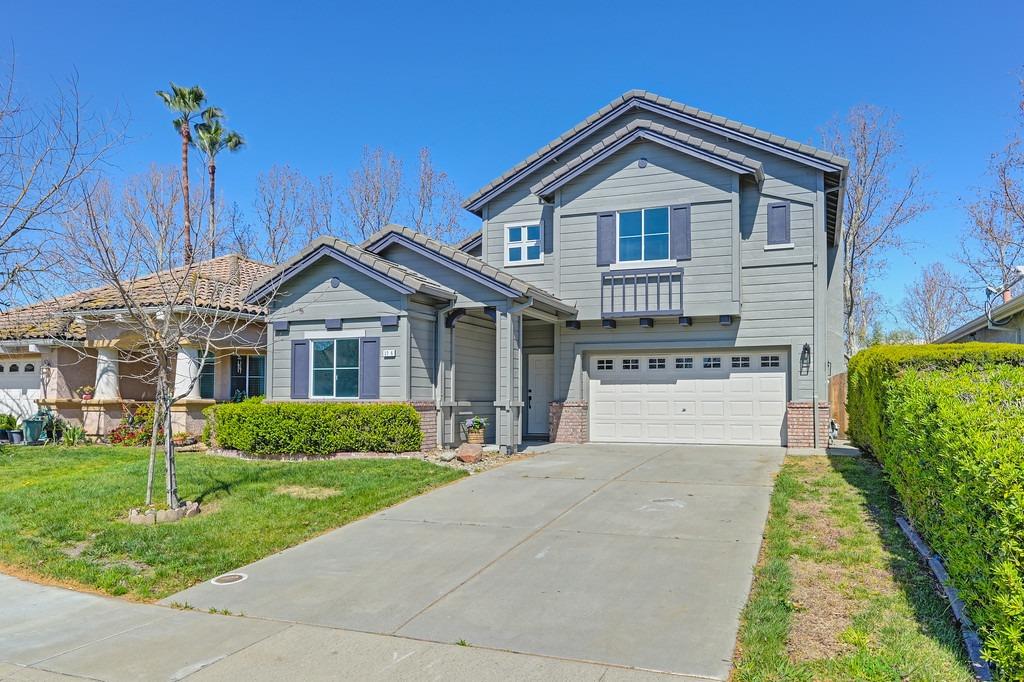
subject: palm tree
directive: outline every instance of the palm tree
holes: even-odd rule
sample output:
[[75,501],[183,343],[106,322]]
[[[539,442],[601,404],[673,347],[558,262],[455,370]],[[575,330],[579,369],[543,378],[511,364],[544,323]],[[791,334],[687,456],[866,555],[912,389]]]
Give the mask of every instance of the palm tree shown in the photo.
[[228,131],[223,125],[219,111],[212,109],[208,109],[202,113],[203,122],[195,125],[196,140],[195,145],[206,156],[209,181],[210,242],[211,246],[211,256],[216,258],[216,199],[215,190],[216,158],[217,154],[224,150],[231,152],[237,152],[245,143],[243,137],[235,131]]
[[[205,93],[200,86],[182,87],[171,82],[171,92],[156,90],[156,95],[161,98],[167,107],[178,115],[172,122],[175,129],[180,135],[182,140],[182,171],[184,246],[183,258],[186,264],[191,263],[193,256],[193,249],[191,235],[191,220],[188,166],[188,150],[191,143],[191,124],[206,102]],[[221,115],[220,109],[209,108],[202,113],[210,112],[217,116]]]

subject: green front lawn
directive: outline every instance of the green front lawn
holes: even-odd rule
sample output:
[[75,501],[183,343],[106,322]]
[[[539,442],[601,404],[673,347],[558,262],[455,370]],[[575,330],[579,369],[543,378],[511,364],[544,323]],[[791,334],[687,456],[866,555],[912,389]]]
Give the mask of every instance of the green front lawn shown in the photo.
[[[178,454],[179,493],[183,498],[200,500],[204,513],[174,524],[151,526],[129,525],[126,521],[129,508],[142,506],[149,449],[96,446],[74,448],[48,447],[10,447],[0,450],[0,570],[147,600],[160,598],[303,541],[341,525],[460,477],[462,472],[412,459],[379,459],[300,462],[250,461],[190,453]],[[162,499],[163,470],[158,471],[156,498]]]
[[742,617],[734,679],[743,681],[820,680],[965,681],[972,679],[964,660],[959,632],[929,573],[894,521],[899,507],[880,467],[868,458],[834,457],[788,457],[776,481],[762,551],[750,599]]

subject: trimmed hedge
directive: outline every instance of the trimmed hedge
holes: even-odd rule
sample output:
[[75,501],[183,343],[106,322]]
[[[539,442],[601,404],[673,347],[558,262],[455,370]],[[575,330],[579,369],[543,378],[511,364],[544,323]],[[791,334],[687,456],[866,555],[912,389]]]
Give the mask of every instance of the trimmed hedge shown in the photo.
[[340,452],[401,452],[418,451],[423,440],[418,413],[410,405],[391,403],[266,403],[258,399],[235,403],[218,404],[204,410],[207,420],[203,438],[208,444],[257,456],[325,456]]
[[868,447],[879,460],[918,530],[944,558],[948,571],[981,634],[986,658],[996,666],[1002,679],[1024,679],[1024,365],[1024,348],[1014,345],[964,344],[960,345],[872,348],[857,355],[850,362],[850,430],[856,443]]
[[885,430],[884,407],[887,403],[888,382],[903,370],[913,368],[924,370],[948,369],[965,365],[980,367],[999,364],[1024,365],[1024,346],[1017,344],[975,343],[958,344],[894,345],[877,345],[859,352],[848,362],[848,393],[847,398],[848,434],[852,442],[866,451],[875,452],[878,443],[884,442]]

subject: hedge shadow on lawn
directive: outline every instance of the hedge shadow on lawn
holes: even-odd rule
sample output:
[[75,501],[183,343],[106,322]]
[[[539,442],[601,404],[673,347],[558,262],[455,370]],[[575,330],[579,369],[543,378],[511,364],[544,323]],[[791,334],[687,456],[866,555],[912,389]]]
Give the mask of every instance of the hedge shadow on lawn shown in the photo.
[[[887,556],[886,566],[893,577],[896,585],[911,607],[922,634],[943,648],[953,652],[967,666],[967,657],[959,629],[948,603],[941,595],[929,569],[896,524],[896,517],[904,513],[895,491],[889,484],[884,470],[872,456],[866,454],[861,457],[828,457],[829,465],[850,485],[864,494],[864,508],[875,527]],[[877,469],[877,476],[864,474],[864,465]]]

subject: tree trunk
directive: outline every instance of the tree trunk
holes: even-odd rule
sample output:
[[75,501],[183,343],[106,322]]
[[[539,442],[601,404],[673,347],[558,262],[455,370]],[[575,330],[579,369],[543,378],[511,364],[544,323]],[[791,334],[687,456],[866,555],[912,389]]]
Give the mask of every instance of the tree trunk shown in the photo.
[[211,258],[215,258],[217,245],[216,236],[217,232],[216,217],[216,207],[215,180],[216,168],[214,159],[211,155],[208,167],[209,181],[210,217],[210,244]]
[[158,443],[158,437],[160,422],[162,417],[159,402],[154,401],[153,425],[151,435],[151,442],[148,467],[147,478],[146,497],[145,502],[146,506],[151,505],[153,500],[153,492],[155,473],[155,468],[156,454]]
[[188,152],[190,140],[190,133],[187,120],[181,126],[182,146],[182,175],[183,209],[184,247],[183,255],[185,264],[191,263],[193,259],[193,249],[191,237],[190,192],[190,187],[188,169]]
[[181,505],[178,496],[175,461],[175,456],[172,432],[172,420],[170,408],[170,401],[167,401],[164,417],[165,423],[165,452],[166,472],[167,504],[170,509],[176,509]]

